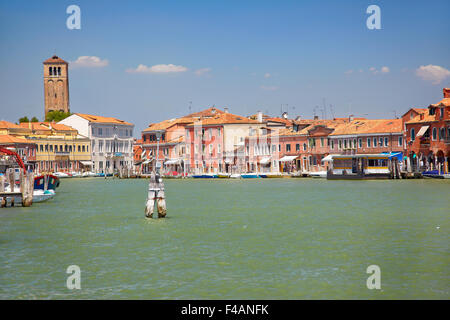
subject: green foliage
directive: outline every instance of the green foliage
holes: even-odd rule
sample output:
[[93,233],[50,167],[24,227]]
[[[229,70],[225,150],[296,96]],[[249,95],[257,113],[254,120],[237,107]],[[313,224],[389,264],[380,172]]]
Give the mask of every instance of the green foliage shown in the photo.
[[29,120],[27,116],[26,116],[19,118],[19,123],[29,122]]
[[37,117],[33,117],[31,120],[31,122],[39,122],[38,118]]
[[58,122],[70,116],[71,114],[70,112],[64,113],[66,112],[58,111],[49,111],[46,116],[45,119],[45,121],[51,122],[52,121]]

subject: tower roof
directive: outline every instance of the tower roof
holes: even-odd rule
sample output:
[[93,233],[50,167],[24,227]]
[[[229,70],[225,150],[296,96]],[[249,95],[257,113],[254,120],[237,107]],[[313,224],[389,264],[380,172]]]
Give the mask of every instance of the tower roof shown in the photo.
[[67,64],[67,62],[55,55],[50,58],[49,58],[42,63],[46,64]]

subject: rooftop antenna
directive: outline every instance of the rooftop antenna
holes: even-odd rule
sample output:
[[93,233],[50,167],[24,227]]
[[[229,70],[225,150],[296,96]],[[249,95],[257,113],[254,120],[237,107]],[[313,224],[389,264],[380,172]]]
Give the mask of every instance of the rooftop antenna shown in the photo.
[[327,118],[326,109],[325,98],[323,98],[323,118],[325,119]]
[[189,114],[193,113],[191,112],[192,108],[192,101],[190,101],[189,104]]
[[334,120],[335,117],[333,107],[330,103],[330,111]]

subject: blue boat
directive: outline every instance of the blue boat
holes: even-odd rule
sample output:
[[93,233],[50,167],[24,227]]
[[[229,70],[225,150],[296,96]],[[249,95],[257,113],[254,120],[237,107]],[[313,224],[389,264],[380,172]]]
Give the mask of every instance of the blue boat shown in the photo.
[[203,174],[201,175],[194,175],[191,177],[196,178],[218,178],[218,175],[213,175]]
[[250,178],[260,178],[260,176],[258,174],[254,173],[247,173],[245,174],[241,174],[241,177],[245,179]]

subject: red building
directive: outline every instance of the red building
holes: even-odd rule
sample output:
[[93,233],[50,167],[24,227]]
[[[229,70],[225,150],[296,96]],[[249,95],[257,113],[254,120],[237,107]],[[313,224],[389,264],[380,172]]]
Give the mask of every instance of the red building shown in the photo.
[[419,109],[417,108],[411,109],[402,117],[405,129],[406,142],[407,146],[408,166],[408,171],[415,171],[438,170],[442,173],[450,173],[449,159],[450,155],[450,88],[444,88],[443,91],[444,98],[436,104],[429,105],[427,109]]

